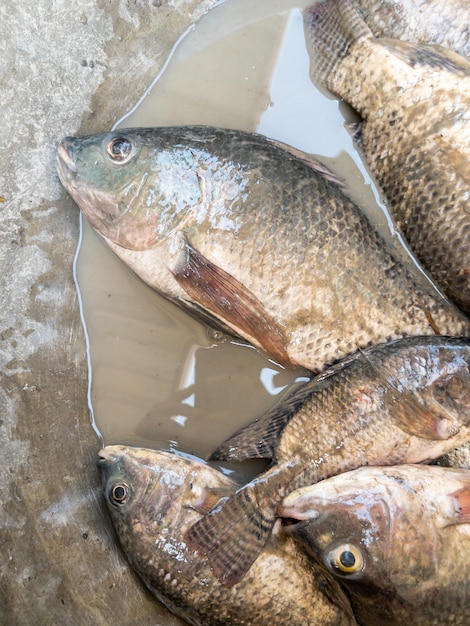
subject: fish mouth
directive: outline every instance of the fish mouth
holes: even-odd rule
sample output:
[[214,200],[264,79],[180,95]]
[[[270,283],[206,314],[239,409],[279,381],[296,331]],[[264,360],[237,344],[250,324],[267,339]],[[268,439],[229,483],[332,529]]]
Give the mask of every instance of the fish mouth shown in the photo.
[[303,529],[312,521],[318,518],[299,519],[292,517],[284,517],[281,519],[282,525],[282,530],[285,534],[290,536],[298,534]]
[[[283,531],[288,535],[292,535],[297,533],[311,522],[319,519],[321,515],[319,511],[311,507],[309,507],[304,509],[296,504],[289,505],[288,501],[291,496],[287,496],[283,505],[279,508],[278,513],[281,519]],[[295,496],[292,501],[295,502]]]
[[58,146],[56,159],[59,178],[64,185],[77,175],[77,167],[71,153],[71,138],[65,137]]
[[111,446],[107,446],[98,451],[98,456],[97,465],[100,470],[104,470],[115,464],[119,460],[118,456]]
[[98,455],[100,459],[107,460],[115,460],[115,454],[113,454],[112,450],[109,449],[109,447],[105,447],[98,451]]
[[131,451],[127,446],[119,445],[109,445],[104,447],[98,451],[98,457],[99,457],[97,461],[98,467],[110,465],[122,460],[122,457],[130,453]]

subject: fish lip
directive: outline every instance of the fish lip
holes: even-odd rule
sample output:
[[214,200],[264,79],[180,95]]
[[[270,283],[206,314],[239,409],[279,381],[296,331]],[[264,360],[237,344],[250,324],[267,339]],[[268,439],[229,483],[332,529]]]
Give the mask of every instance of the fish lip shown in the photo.
[[285,534],[290,536],[296,534],[300,530],[308,525],[312,519],[299,519],[291,517],[287,517],[282,519],[282,530]]
[[[295,534],[310,523],[318,520],[321,516],[320,511],[312,507],[307,508],[304,510],[293,504],[289,506],[288,499],[289,501],[289,495],[284,499],[284,504],[279,508],[278,513],[281,517],[283,531],[288,535],[292,535]],[[292,499],[294,503],[297,498],[294,497]]]
[[58,174],[61,179],[69,178],[77,174],[77,166],[71,154],[71,138],[65,137],[60,143],[57,150],[57,156],[56,154]]
[[97,465],[99,469],[103,469],[116,462],[118,460],[114,452],[104,447],[98,451],[98,456]]

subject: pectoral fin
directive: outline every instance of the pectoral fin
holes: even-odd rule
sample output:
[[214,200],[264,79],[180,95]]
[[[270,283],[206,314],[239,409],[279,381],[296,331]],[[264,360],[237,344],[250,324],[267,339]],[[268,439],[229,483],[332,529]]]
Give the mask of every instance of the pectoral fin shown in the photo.
[[376,377],[383,385],[385,390],[384,401],[388,405],[390,414],[397,425],[404,431],[413,436],[429,440],[447,440],[456,435],[460,429],[460,425],[456,422],[443,415],[437,405],[429,407],[419,402],[410,390],[399,388],[392,383],[383,366],[379,367],[374,362],[372,356],[365,351],[361,351],[362,356],[367,362]]
[[470,523],[470,485],[469,485],[449,495],[454,499],[456,506],[457,516],[458,518],[457,523]]
[[226,500],[234,493],[234,487],[208,488],[206,487],[199,490],[198,497],[191,500],[190,507],[205,516],[212,509]]
[[225,502],[218,506],[188,529],[185,534],[185,540],[190,548],[207,557],[213,573],[224,586],[231,587],[242,579],[263,548],[269,538],[275,519],[275,514],[273,510],[261,511],[256,490],[251,483],[240,489]]
[[225,323],[239,334],[265,351],[274,359],[281,364],[288,366],[292,366],[286,350],[286,339],[280,327],[258,299],[246,288],[232,276],[224,270],[211,262],[186,242],[186,262],[176,270],[172,272],[174,277],[187,294],[201,307],[207,310]]
[[414,436],[430,440],[447,440],[456,435],[460,431],[460,426],[455,422],[450,419],[441,416],[424,406],[421,406],[414,398],[410,392],[402,392],[396,390],[388,393],[389,399],[393,404],[393,413],[395,420],[402,430]]

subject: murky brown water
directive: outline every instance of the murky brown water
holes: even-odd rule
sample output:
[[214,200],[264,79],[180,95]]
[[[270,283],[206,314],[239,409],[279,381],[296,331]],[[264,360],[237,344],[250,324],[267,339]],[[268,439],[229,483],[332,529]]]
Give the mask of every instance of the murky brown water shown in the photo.
[[[162,298],[132,274],[88,225],[84,224],[82,242],[76,268],[83,304],[83,314],[88,333],[92,380],[90,398],[96,427],[107,443],[122,443],[184,450],[203,457],[239,427],[265,412],[288,387],[307,378],[304,370],[287,371],[253,348],[208,328]],[[350,192],[385,236],[396,242],[386,214],[376,201],[378,196],[345,128],[345,114],[338,102],[315,89],[309,78],[309,62],[305,48],[300,7],[311,5],[311,0],[225,0],[180,41],[163,72],[147,96],[131,114],[119,123],[120,127],[153,126],[200,123],[257,131],[319,156],[334,170],[346,178]]]

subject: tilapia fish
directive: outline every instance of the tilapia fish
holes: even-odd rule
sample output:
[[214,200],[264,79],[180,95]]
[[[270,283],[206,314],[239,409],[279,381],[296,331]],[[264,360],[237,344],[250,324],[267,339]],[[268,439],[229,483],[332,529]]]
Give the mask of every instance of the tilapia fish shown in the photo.
[[278,407],[230,438],[213,454],[212,458],[238,461],[257,457],[273,459],[274,464],[211,511],[187,531],[186,538],[192,548],[207,556],[216,575],[228,586],[241,579],[269,537],[275,521],[278,506],[287,493],[294,489],[364,465],[387,465],[430,461],[470,439],[470,343],[469,339],[419,337],[401,340],[361,351],[313,379]]
[[[122,547],[129,560],[156,597],[172,611],[193,625],[208,626],[286,626],[297,625],[324,626],[346,626],[355,624],[348,601],[336,582],[331,583],[311,562],[293,540],[282,535],[274,537],[254,564],[250,576],[230,590],[222,586],[214,576],[206,559],[195,555],[188,550],[183,537],[185,530],[201,516],[198,511],[207,492],[228,494],[237,486],[233,481],[216,469],[197,461],[166,452],[119,446],[109,446],[100,451],[99,467],[102,474],[104,496]],[[334,601],[330,601],[323,591],[327,591]]]
[[375,36],[399,39],[427,45],[440,45],[451,49],[464,56],[470,56],[470,3],[466,0],[353,0],[354,5]]
[[279,512],[293,523],[285,526],[285,531],[300,542],[309,553],[343,584],[349,593],[358,622],[365,626],[395,626],[399,624],[418,626],[446,625],[465,626],[469,624],[470,588],[470,471],[429,466],[404,465],[390,468],[363,468],[331,478],[316,485],[299,490],[287,496]]
[[447,49],[388,39],[376,39],[354,8],[351,0],[327,0],[314,6],[305,13],[305,24],[311,57],[311,76],[347,102],[360,114],[362,122],[356,136],[371,170],[386,195],[390,212],[404,235],[416,257],[444,292],[466,312],[470,313],[470,62]]
[[80,138],[65,138],[58,149],[58,171],[61,180],[94,228],[103,235],[113,249],[146,282],[171,299],[193,310],[208,312],[222,324],[265,351],[283,365],[301,365],[314,371],[364,346],[408,335],[470,335],[470,323],[457,309],[414,281],[405,268],[398,262],[358,208],[344,194],[335,177],[319,164],[256,134],[206,127],[168,127],[148,129],[134,129]]
[[456,448],[440,458],[435,463],[444,467],[450,467],[470,469],[470,441],[465,444]]

